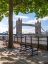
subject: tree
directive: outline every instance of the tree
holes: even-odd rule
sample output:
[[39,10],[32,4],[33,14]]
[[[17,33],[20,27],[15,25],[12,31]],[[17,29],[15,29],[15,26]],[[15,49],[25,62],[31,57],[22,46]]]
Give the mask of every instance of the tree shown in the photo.
[[9,40],[8,47],[11,48],[13,47],[13,11],[15,14],[19,14],[17,13],[21,12],[26,14],[34,12],[36,13],[36,16],[37,18],[46,16],[47,14],[48,16],[48,0],[0,0],[0,22],[1,20],[4,16],[9,16]]

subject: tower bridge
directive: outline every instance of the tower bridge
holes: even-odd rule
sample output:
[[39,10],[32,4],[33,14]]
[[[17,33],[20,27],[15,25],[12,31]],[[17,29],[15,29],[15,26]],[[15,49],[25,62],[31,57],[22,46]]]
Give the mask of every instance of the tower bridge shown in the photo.
[[22,23],[22,19],[21,21],[20,18],[16,21],[16,33],[17,35],[21,35],[22,33],[22,26],[31,26],[35,27],[35,34],[36,34],[40,35],[41,33],[41,22],[37,21],[37,23],[33,24],[28,24]]
[[[35,27],[35,24],[32,24],[22,23],[22,26],[31,26]],[[16,28],[16,24],[13,28],[14,30]]]
[[35,24],[28,24],[22,23],[22,26],[33,26],[34,28]]
[[[35,27],[35,34],[37,34],[41,35],[41,28],[45,33],[45,31],[41,26],[41,22],[37,21],[37,23],[33,24],[22,23],[22,19],[21,21],[20,18],[16,21],[16,25],[13,27],[13,31],[16,27],[16,34],[20,34],[18,35],[22,34],[22,26],[30,26]],[[8,31],[7,30],[7,32],[8,32]]]
[[15,29],[16,27],[16,34],[21,35],[22,33],[22,26],[28,26],[35,27],[35,34],[41,35],[41,28],[45,33],[45,31],[41,26],[41,22],[37,21],[37,23],[33,24],[22,23],[22,19],[21,21],[20,18],[16,21],[16,25],[12,28]]

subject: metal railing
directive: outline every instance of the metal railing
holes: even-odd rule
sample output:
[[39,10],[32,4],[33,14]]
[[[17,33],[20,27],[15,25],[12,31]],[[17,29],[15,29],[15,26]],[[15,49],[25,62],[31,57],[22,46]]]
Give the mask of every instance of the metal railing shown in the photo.
[[[13,37],[13,41],[17,43],[19,43],[17,42],[28,44],[30,45],[33,44],[31,45],[36,44],[39,49],[40,47],[40,45],[46,46],[47,51],[48,49],[48,36],[23,36],[19,37],[14,35]],[[3,36],[6,37],[4,38],[8,40],[8,34],[7,37],[4,33],[4,35],[0,35],[0,40],[3,40]]]

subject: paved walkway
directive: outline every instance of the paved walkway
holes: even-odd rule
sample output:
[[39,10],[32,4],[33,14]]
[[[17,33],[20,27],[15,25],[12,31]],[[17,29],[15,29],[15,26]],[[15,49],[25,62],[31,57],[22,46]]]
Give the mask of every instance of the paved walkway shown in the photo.
[[7,46],[3,45],[5,43],[2,41],[0,41],[0,48],[3,48]]
[[[19,52],[19,48],[11,49],[5,48],[7,47],[3,45],[3,41],[0,41],[0,64],[48,64],[48,51],[43,50],[39,50],[38,53],[38,55],[32,56],[27,55],[25,52]],[[18,46],[17,44],[16,46]]]

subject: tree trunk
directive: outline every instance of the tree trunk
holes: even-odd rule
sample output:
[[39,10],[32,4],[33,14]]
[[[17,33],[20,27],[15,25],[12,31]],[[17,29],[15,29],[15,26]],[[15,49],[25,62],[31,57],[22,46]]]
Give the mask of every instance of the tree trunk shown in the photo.
[[13,0],[9,0],[9,37],[8,48],[13,48]]

